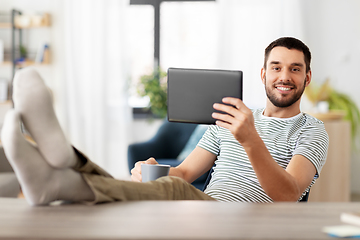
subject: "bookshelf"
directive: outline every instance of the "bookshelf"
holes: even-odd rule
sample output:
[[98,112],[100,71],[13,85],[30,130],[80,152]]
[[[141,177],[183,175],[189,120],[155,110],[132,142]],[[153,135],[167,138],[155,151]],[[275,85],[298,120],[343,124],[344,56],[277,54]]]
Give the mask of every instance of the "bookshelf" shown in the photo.
[[51,27],[50,17],[50,13],[46,13],[29,15],[25,14],[21,11],[13,9],[11,12],[10,22],[0,22],[0,30],[7,30],[11,32],[11,37],[10,58],[5,59],[0,65],[3,67],[11,67],[11,74],[9,84],[8,99],[11,100],[12,90],[12,80],[15,74],[15,70],[30,66],[35,66],[46,65],[50,63],[49,50],[48,45],[43,46],[45,51],[40,53],[40,59],[37,55],[36,59],[21,59],[20,46],[24,46],[23,37],[23,30],[31,31],[31,29],[38,28]]

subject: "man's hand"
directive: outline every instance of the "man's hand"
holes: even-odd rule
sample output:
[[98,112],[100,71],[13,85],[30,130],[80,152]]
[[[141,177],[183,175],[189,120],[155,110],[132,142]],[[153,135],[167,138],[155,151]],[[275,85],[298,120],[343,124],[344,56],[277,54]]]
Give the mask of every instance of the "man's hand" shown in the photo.
[[217,118],[216,125],[223,127],[229,130],[237,140],[240,143],[245,147],[246,144],[251,142],[254,137],[258,137],[258,134],[255,128],[253,115],[252,111],[248,108],[246,106],[240,99],[229,97],[227,97],[222,100],[224,104],[215,103],[213,107],[217,110],[228,114],[224,114],[216,112],[213,113],[212,116],[215,120]]
[[151,157],[145,161],[140,161],[136,162],[135,166],[134,167],[131,171],[131,180],[137,182],[141,182],[142,180],[141,169],[141,165],[144,164],[158,164],[158,163],[155,159]]

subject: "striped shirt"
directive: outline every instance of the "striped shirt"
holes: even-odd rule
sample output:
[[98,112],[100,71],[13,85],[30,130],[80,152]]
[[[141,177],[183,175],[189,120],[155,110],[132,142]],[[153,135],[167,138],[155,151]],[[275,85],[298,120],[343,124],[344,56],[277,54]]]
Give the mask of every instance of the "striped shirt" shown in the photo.
[[[267,195],[261,186],[257,178],[254,170],[243,147],[234,137],[229,130],[212,124],[199,142],[198,146],[218,156],[217,157],[212,177],[205,191],[206,194],[220,201],[229,202],[273,202],[271,198]],[[307,114],[302,113],[290,118],[283,118],[267,117],[263,115],[264,109],[253,110],[255,126],[256,129],[274,160],[283,168],[285,169],[294,155],[301,155],[307,158],[315,167],[317,172],[312,182],[299,199],[300,200],[308,191],[318,177],[322,168],[325,163],[329,141],[323,122]]]

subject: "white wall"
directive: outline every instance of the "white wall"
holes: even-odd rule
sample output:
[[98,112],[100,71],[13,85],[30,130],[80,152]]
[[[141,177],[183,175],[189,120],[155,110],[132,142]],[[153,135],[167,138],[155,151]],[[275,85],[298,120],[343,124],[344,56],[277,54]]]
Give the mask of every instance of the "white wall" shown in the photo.
[[[360,108],[360,96],[359,92],[360,86],[360,81],[358,71],[360,64],[360,1],[354,0],[305,0],[303,6],[303,11],[305,26],[305,40],[312,52],[313,58],[312,67],[313,77],[313,81],[321,82],[329,78],[332,86],[339,91],[349,94]],[[360,193],[360,153],[355,151],[352,155],[352,163],[351,174],[352,184],[351,188],[353,192]]]

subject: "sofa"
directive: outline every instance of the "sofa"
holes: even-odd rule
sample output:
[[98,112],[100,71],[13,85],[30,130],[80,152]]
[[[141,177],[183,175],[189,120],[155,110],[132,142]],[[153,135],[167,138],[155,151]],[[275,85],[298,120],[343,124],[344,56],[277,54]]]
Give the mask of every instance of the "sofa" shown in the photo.
[[10,197],[14,198],[18,197],[18,196],[20,192],[20,186],[18,181],[13,170],[6,157],[3,149],[1,145],[0,148],[0,197]]
[[[147,141],[143,142],[130,144],[128,148],[128,160],[129,172],[132,169],[137,161],[143,161],[153,156],[159,164],[167,164],[173,167],[175,167],[180,164],[191,151],[195,148],[198,141],[207,128],[207,126],[187,123],[176,123],[165,120],[153,138]],[[196,187],[201,190],[202,190],[208,175],[208,173],[206,173],[192,183]]]

